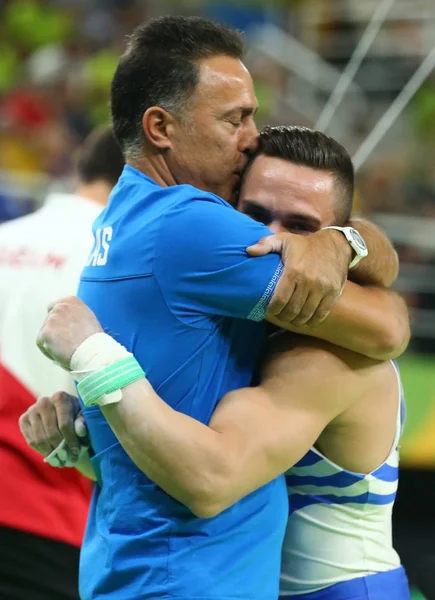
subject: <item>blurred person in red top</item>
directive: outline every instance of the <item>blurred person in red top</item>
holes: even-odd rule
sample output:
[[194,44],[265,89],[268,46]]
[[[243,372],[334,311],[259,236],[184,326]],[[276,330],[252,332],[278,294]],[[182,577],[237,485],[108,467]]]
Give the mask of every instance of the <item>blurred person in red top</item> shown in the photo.
[[50,194],[41,209],[30,215],[0,225],[0,417],[2,425],[0,432],[0,468],[3,492],[0,496],[0,599],[5,600],[70,600],[78,598],[77,583],[79,551],[86,522],[92,484],[74,469],[54,469],[42,461],[39,455],[26,445],[20,433],[18,418],[40,396],[48,396],[65,385],[72,390],[72,380],[57,367],[40,357],[35,342],[37,332],[51,298],[75,293],[82,268],[93,243],[92,224],[108,200],[109,195],[120,175],[124,165],[123,157],[110,129],[105,128],[91,133],[80,150],[77,163],[77,184],[74,194]]

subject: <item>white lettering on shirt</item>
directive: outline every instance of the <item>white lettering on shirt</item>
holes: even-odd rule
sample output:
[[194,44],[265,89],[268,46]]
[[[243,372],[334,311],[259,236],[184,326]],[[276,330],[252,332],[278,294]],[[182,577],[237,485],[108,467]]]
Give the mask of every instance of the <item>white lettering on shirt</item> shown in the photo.
[[94,247],[89,257],[88,261],[87,266],[103,266],[107,264],[109,249],[110,251],[110,245],[109,243],[112,239],[113,231],[112,227],[108,227],[102,228],[97,229],[95,233],[95,240]]

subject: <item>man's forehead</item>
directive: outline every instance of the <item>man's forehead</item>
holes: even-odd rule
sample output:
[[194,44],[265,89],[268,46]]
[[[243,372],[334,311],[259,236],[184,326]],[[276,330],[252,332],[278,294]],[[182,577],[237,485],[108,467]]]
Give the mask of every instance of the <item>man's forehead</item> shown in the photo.
[[223,82],[229,82],[233,80],[248,81],[252,81],[251,76],[248,70],[241,60],[230,56],[220,55],[199,60],[199,66],[201,81],[207,81],[208,83]]
[[295,164],[287,160],[276,157],[272,157],[260,155],[255,158],[246,174],[244,181],[244,186],[250,186],[251,182],[256,188],[260,182],[262,188],[270,189],[273,193],[273,189],[291,189],[298,195],[313,192],[320,194],[328,194],[334,189],[335,183],[334,175],[331,172],[313,168],[303,165]]
[[244,108],[256,109],[258,105],[256,99],[252,79],[248,71],[241,61],[231,57],[219,56],[208,59],[205,59],[200,62],[200,81],[198,85],[198,90],[199,94],[208,96],[212,99],[217,99],[217,97],[228,105],[228,109],[235,108],[239,105]]
[[305,213],[320,221],[327,219],[334,212],[335,200],[334,177],[331,173],[294,164],[282,159],[263,156],[259,156],[253,162],[245,176],[241,190],[240,199],[242,203],[247,201],[262,205],[280,213]]

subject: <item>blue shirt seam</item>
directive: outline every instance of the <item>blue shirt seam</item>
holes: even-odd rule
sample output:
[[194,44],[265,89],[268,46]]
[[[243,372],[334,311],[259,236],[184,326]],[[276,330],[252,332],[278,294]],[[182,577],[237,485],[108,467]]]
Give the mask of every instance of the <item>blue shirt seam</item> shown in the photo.
[[267,310],[267,308],[274,293],[279,280],[283,272],[284,266],[281,260],[274,274],[260,299],[250,312],[247,317],[248,320],[259,322],[265,319]]

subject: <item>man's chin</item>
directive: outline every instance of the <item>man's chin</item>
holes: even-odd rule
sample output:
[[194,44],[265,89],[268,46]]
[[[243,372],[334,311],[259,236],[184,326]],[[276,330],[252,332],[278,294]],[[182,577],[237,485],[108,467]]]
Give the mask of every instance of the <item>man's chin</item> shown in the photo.
[[238,185],[229,187],[212,190],[209,188],[212,193],[214,193],[234,207],[237,205],[240,188],[240,184],[236,184]]
[[235,208],[237,207],[238,201],[238,191],[233,191],[230,197],[230,198],[227,199],[227,202],[233,206]]
[[241,187],[240,180],[235,186],[234,185],[228,195],[228,199],[226,198],[225,198],[229,204],[236,208],[239,201],[240,189]]
[[220,193],[216,193],[218,196],[234,207],[236,207],[238,201],[238,197],[236,192],[234,191],[225,191],[221,190]]

